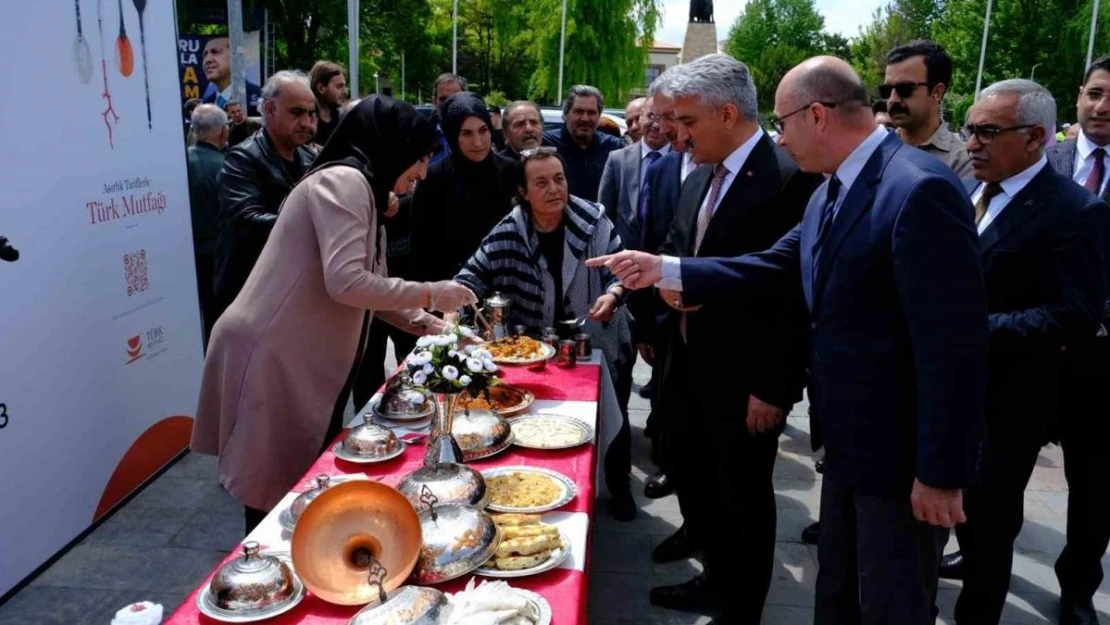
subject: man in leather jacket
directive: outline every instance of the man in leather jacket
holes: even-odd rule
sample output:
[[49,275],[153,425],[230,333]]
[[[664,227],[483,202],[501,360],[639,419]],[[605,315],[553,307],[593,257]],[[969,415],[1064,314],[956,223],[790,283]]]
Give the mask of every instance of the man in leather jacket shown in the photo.
[[215,294],[218,314],[222,314],[239,293],[264,247],[276,220],[281,205],[294,186],[310,167],[317,154],[308,146],[316,131],[316,103],[306,75],[298,71],[281,71],[272,76],[263,89],[263,127],[227,154],[219,179],[219,228],[216,256]]

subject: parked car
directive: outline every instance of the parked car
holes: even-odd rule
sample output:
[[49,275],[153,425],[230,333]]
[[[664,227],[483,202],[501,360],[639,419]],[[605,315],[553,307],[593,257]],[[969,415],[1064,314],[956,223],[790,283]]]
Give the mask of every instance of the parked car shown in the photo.
[[[541,111],[543,115],[544,130],[558,129],[564,125],[562,108],[550,107],[541,107]],[[627,130],[627,125],[623,117],[623,110],[619,116],[607,109],[602,112],[602,118],[611,120],[620,128],[622,136]]]

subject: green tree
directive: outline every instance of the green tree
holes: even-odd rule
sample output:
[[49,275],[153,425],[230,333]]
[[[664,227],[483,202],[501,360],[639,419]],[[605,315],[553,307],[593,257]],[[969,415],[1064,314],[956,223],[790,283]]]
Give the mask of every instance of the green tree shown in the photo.
[[[572,85],[582,83],[590,84],[601,90],[607,99],[607,105],[621,106],[633,92],[643,89],[648,50],[640,42],[650,42],[660,21],[659,0],[568,0],[563,90]],[[565,95],[556,93],[558,86],[561,0],[534,0],[529,3],[527,26],[535,39],[526,53],[536,61],[537,66],[529,81],[529,97],[541,102],[556,103]]]
[[756,84],[760,109],[766,111],[773,108],[774,92],[783,75],[792,67],[808,57],[824,52],[828,45],[838,46],[848,44],[843,38],[831,39],[824,32],[824,17],[817,11],[814,0],[750,0],[729,31],[727,50],[729,54],[748,65]]

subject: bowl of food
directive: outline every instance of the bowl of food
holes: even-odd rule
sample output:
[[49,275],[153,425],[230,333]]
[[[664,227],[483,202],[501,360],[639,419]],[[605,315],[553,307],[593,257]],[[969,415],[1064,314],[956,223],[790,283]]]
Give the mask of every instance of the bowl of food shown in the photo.
[[507,336],[488,343],[485,348],[492,354],[494,363],[509,365],[530,365],[545,361],[553,357],[556,352],[555,347],[526,336]]
[[513,444],[513,430],[504,417],[490,410],[473,409],[457,411],[452,424],[452,433],[463,453],[464,461],[469,462],[498,454]]
[[577,488],[572,480],[563,474],[544,468],[520,465],[493,468],[482,471],[489,497],[488,509],[498,512],[533,514],[554,510],[572,501],[577,494]]
[[457,406],[458,410],[491,410],[505,417],[513,417],[527,410],[535,401],[535,394],[525,389],[506,384],[499,384],[487,388],[473,396],[468,391],[464,391],[459,398]]

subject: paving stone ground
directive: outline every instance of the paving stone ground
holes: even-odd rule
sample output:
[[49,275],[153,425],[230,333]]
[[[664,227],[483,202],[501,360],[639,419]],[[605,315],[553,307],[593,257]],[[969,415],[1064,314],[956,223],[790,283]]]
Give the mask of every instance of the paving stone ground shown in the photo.
[[[0,625],[108,625],[115,610],[139,599],[155,601],[172,610],[242,538],[242,508],[217,485],[215,458],[189,453],[31,583],[0,606]],[[650,560],[650,550],[682,524],[675,497],[652,501],[641,497],[644,481],[655,471],[649,459],[649,443],[641,434],[648,414],[648,403],[633,393],[631,416],[634,428],[634,488],[641,511],[634,523],[618,524],[606,514],[606,501],[598,502],[594,531],[588,614],[591,625],[702,625],[709,617],[654,608],[647,601],[651,586],[684,581],[701,569],[696,560],[659,566]],[[816,548],[799,542],[800,531],[817,518],[820,484],[809,442],[809,424],[803,403],[794,409],[782,439],[775,474],[778,521],[775,571],[762,623],[769,625],[799,625],[812,623],[813,592],[817,569]],[[1051,446],[1044,449],[1025,496],[1026,522],[1017,543],[1011,591],[1003,617],[1006,625],[1029,625],[1057,623],[1059,587],[1051,567],[1064,543],[1067,490],[1060,449]],[[942,582],[938,600],[943,624],[950,625],[953,606],[960,587],[958,582]],[[1095,599],[1103,624],[1110,625],[1110,581],[1104,583]],[[650,374],[642,362],[636,369],[637,390]]]

